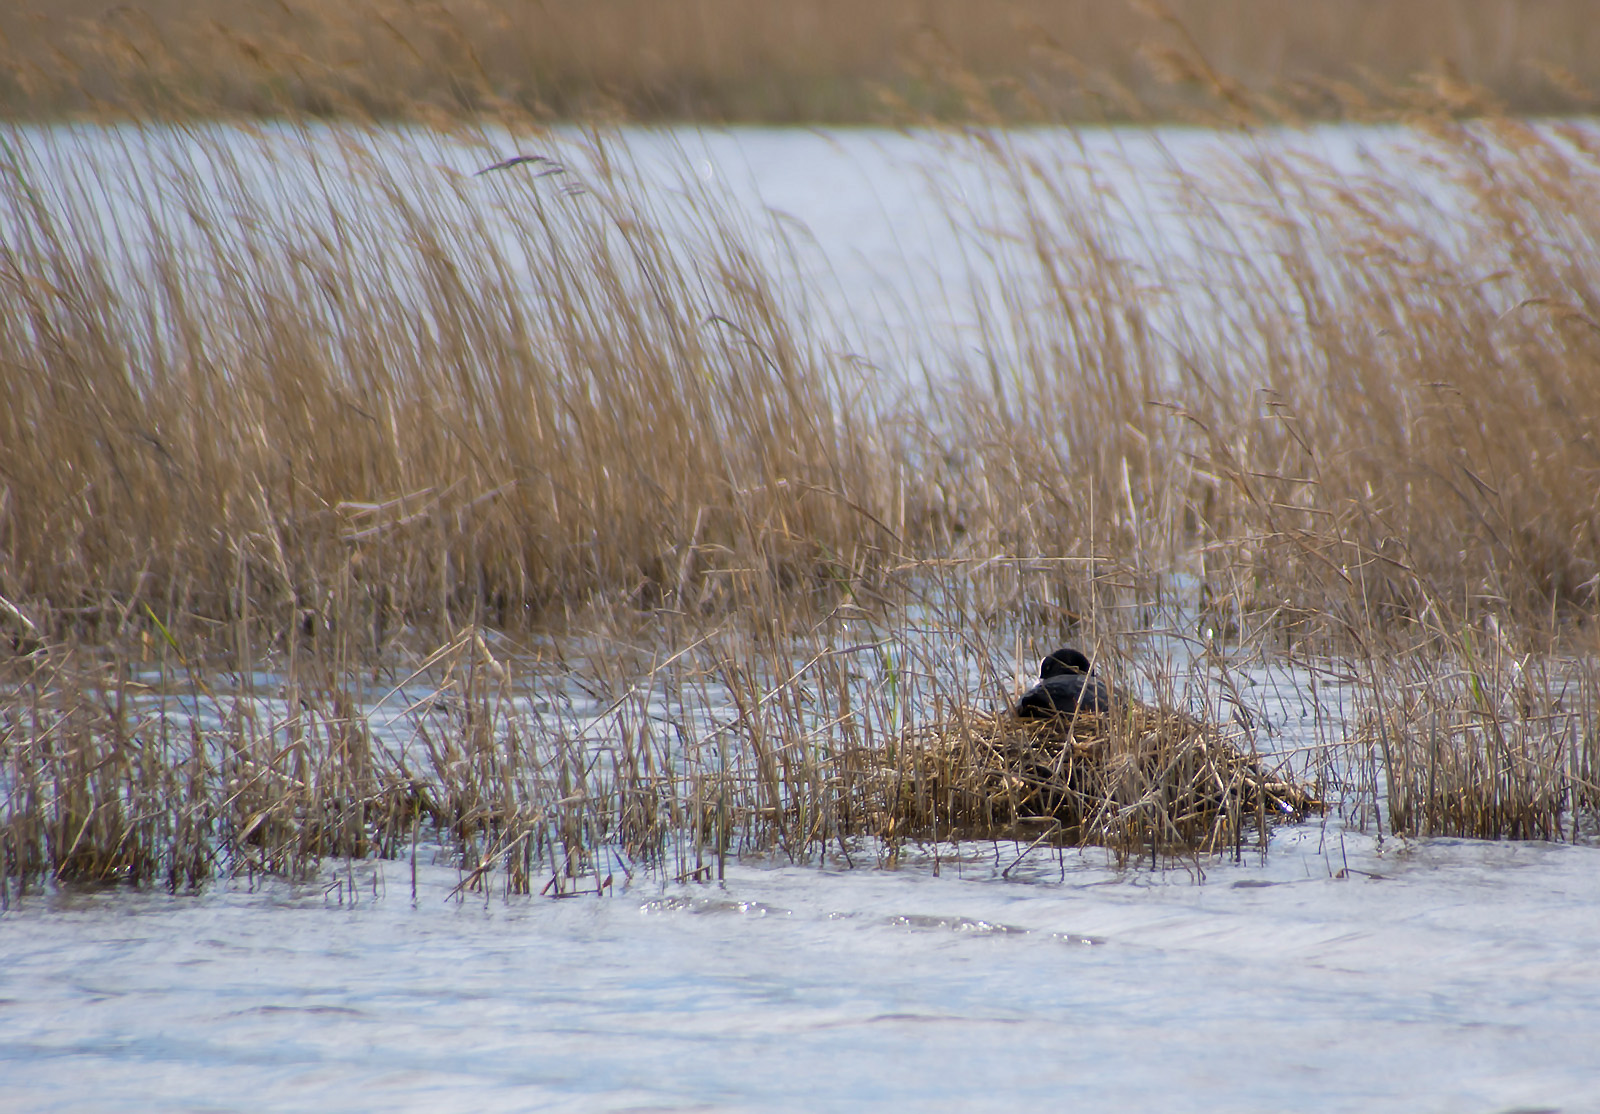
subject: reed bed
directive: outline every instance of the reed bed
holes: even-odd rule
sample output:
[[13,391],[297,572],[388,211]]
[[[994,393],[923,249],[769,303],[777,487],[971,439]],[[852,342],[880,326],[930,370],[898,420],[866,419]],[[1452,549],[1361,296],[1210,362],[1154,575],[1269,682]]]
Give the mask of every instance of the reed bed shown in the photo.
[[[9,899],[41,881],[158,884],[182,890],[226,874],[311,874],[326,860],[442,854],[461,867],[463,888],[563,895],[600,889],[608,877],[644,870],[684,879],[718,877],[733,855],[777,855],[796,862],[897,863],[908,846],[957,838],[1046,840],[1056,845],[1104,846],[1119,861],[1264,850],[1270,820],[1319,806],[1303,786],[1324,748],[1258,759],[1255,731],[1218,729],[1193,715],[1138,707],[1098,733],[1020,730],[1004,711],[1015,696],[1005,647],[978,641],[943,617],[935,628],[880,624],[845,606],[803,635],[768,638],[740,618],[667,620],[647,647],[620,625],[521,643],[472,627],[429,649],[393,645],[381,666],[361,668],[361,633],[332,633],[321,648],[271,649],[243,664],[204,663],[183,654],[175,635],[108,648],[47,646],[7,666],[0,737],[5,793],[0,815],[0,888]],[[967,709],[958,732],[925,717],[939,707]],[[1211,688],[1182,702],[1215,704]]]
[[[599,757],[554,729],[524,747],[526,718],[512,716],[504,669],[479,633],[469,630],[414,664],[429,672],[418,697],[377,709],[359,676],[310,658],[276,663],[270,687],[258,687],[250,675],[206,669],[162,645],[150,657],[83,663],[68,655],[39,664],[40,673],[12,681],[4,726],[6,805],[0,835],[8,894],[40,877],[77,882],[159,883],[189,889],[221,874],[308,874],[325,859],[416,856],[420,839],[444,841],[470,881],[482,876],[484,856],[505,873],[507,892],[528,892],[528,863],[556,857],[552,842],[582,856],[603,840],[613,787],[594,787]],[[404,674],[389,686],[409,693]]]
[[[1179,211],[1159,228],[1138,227],[1067,135],[1050,147],[991,130],[949,138],[951,157],[979,160],[993,200],[952,201],[952,219],[968,235],[980,346],[934,350],[925,394],[896,395],[835,323],[819,321],[799,279],[754,245],[775,232],[734,211],[685,167],[675,199],[644,185],[619,139],[481,130],[398,133],[300,122],[257,133],[212,125],[11,131],[0,210],[9,241],[0,325],[0,469],[6,478],[0,595],[33,615],[118,628],[155,611],[166,624],[256,616],[269,630],[359,625],[379,652],[386,632],[412,624],[547,625],[601,597],[714,611],[754,584],[768,613],[797,591],[823,609],[931,559],[1040,558],[1062,573],[1044,610],[1090,617],[1106,585],[1150,598],[1174,569],[1198,577],[1220,630],[1256,621],[1346,633],[1439,608],[1537,625],[1593,609],[1600,578],[1600,468],[1593,441],[1600,397],[1593,375],[1600,147],[1583,124],[1423,116],[1371,157],[1328,163],[1304,133],[1246,131],[1164,166]],[[480,175],[510,148],[547,154]]]
[[391,626],[419,621],[449,625],[487,615],[499,626],[522,627],[604,594],[714,608],[736,578],[753,577],[775,590],[830,590],[939,522],[907,506],[905,476],[850,365],[828,354],[784,289],[756,263],[746,230],[701,194],[669,215],[631,185],[623,154],[606,142],[573,153],[590,171],[546,161],[473,177],[493,156],[481,143],[414,146],[346,129],[243,133],[212,126],[114,134],[111,154],[76,149],[68,133],[13,132],[1,219],[11,233],[1,343],[0,459],[8,482],[0,594],[72,624],[144,622],[143,600],[157,604],[163,622],[255,616],[275,631],[357,625],[379,646]]
[[301,0],[245,6],[220,0],[155,0],[132,7],[97,0],[19,1],[0,10],[0,112],[39,115],[111,109],[137,116],[300,113],[387,118],[514,110],[543,116],[797,123],[896,123],[913,118],[969,119],[981,89],[982,118],[1028,121],[1181,118],[1212,110],[1217,92],[1235,104],[1260,96],[1305,115],[1344,116],[1354,92],[1377,104],[1397,90],[1447,90],[1466,106],[1548,113],[1584,108],[1600,82],[1600,36],[1585,0],[1340,0],[1334,3],[1283,3],[1278,0],[1168,0],[1164,3],[1016,0],[997,8],[950,0],[810,0],[781,4],[720,0],[614,0],[577,4],[533,4],[499,0],[454,0],[424,5],[372,0],[330,6]]
[[[703,879],[742,852],[894,862],[907,841],[1011,831],[1106,847],[1124,860],[1265,846],[1270,816],[1325,800],[1349,822],[1393,833],[1570,838],[1598,805],[1594,616],[1600,579],[1600,384],[1595,380],[1600,146],[1586,124],[1461,117],[1449,98],[1395,103],[1408,122],[1364,158],[1321,159],[1300,132],[1261,126],[1261,100],[1224,102],[1251,122],[1199,157],[1167,151],[1173,208],[1159,230],[1140,225],[1082,162],[1083,136],[1045,144],[995,128],[942,135],[951,156],[979,160],[991,195],[950,204],[968,247],[979,345],[930,346],[918,390],[888,390],[837,324],[819,319],[781,237],[684,172],[667,192],[633,169],[624,136],[454,122],[401,132],[291,118],[265,128],[135,122],[115,129],[9,127],[0,154],[0,741],[4,894],[44,878],[194,885],[223,871],[304,872],[326,858],[408,854],[435,838],[463,865],[463,885],[566,894],[632,868]],[[1080,740],[1020,738],[993,718],[1018,688],[1005,672],[1070,638],[1126,670],[1184,646],[1150,683],[1152,707]],[[1283,773],[1239,672],[1279,657],[1304,667],[1318,739]],[[1207,678],[1184,696],[1159,691],[1176,675]],[[1339,676],[1337,704],[1320,703],[1317,676]]]
[[1436,114],[1374,152],[1332,160],[1318,148],[1341,143],[1338,133],[1246,135],[1203,156],[1172,157],[1178,217],[1153,230],[1136,226],[1097,173],[1073,172],[1077,151],[1041,150],[999,137],[979,137],[973,155],[996,169],[997,192],[1024,217],[987,245],[993,277],[978,308],[993,346],[985,362],[959,359],[957,423],[930,432],[958,464],[939,478],[963,508],[971,545],[1019,554],[1052,553],[1060,536],[1089,538],[1128,565],[1176,569],[1195,559],[1220,631],[1263,621],[1294,629],[1323,624],[1350,634],[1431,613],[1502,616],[1544,631],[1552,619],[1593,614],[1600,574],[1594,425],[1600,406],[1592,365],[1598,163],[1592,129],[1585,123],[1533,125],[1505,119],[1462,124]]
[[1380,666],[1382,679],[1363,715],[1355,742],[1384,773],[1372,790],[1385,794],[1389,827],[1405,834],[1555,840],[1579,836],[1591,817],[1598,796],[1594,765],[1597,707],[1593,661],[1575,662],[1552,655],[1515,654],[1489,631],[1482,639],[1463,631],[1453,638],[1431,640],[1396,654],[1391,646]]

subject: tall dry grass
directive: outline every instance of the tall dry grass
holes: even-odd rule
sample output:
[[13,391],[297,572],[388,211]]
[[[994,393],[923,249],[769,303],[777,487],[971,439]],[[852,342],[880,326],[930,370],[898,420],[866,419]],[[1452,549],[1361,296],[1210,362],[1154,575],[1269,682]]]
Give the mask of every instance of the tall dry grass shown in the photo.
[[[962,461],[945,480],[992,509],[975,547],[1048,555],[1059,538],[1088,539],[1106,574],[1076,609],[1113,618],[1139,600],[1159,614],[1163,571],[1193,575],[1201,630],[1245,646],[1303,647],[1346,660],[1366,713],[1342,774],[1354,818],[1402,833],[1551,839],[1576,834],[1594,799],[1593,621],[1600,584],[1595,430],[1600,429],[1600,387],[1594,377],[1597,145],[1587,122],[1531,124],[1502,118],[1461,123],[1443,111],[1412,116],[1407,129],[1366,133],[1369,151],[1351,150],[1349,134],[1249,129],[1170,162],[1178,208],[1155,226],[1130,222],[1119,195],[1054,151],[983,134],[976,145],[1021,217],[994,237],[998,298],[977,301],[1000,358],[966,367],[959,419],[938,435]],[[972,227],[997,228],[993,212]]]
[[[1566,836],[1597,797],[1593,619],[1600,566],[1594,429],[1596,144],[1585,126],[1457,119],[1443,102],[1364,162],[1318,161],[1288,130],[1240,129],[1203,164],[1172,156],[1175,208],[1156,241],[1071,164],[1083,151],[1065,131],[1054,147],[991,128],[946,138],[985,166],[996,208],[952,217],[970,233],[982,356],[952,356],[919,393],[881,392],[790,276],[761,261],[754,227],[686,173],[675,198],[642,187],[617,136],[486,135],[476,124],[395,133],[293,120],[260,130],[201,124],[7,130],[0,211],[0,629],[5,637],[3,891],[42,876],[193,884],[220,870],[300,871],[328,855],[395,854],[434,833],[460,853],[466,883],[563,892],[634,864],[700,878],[743,850],[893,861],[906,840],[947,837],[936,807],[908,826],[903,803],[922,775],[906,733],[958,706],[1002,707],[1016,687],[1003,668],[1080,640],[1129,684],[1255,729],[1240,663],[1277,654],[1339,672],[1366,710],[1349,749],[1304,755],[1354,819],[1399,832]],[[1194,646],[1193,665],[1149,666],[1163,640]],[[1136,858],[1160,825],[1109,826]],[[1212,846],[1246,829],[1231,816],[1203,825]],[[511,148],[546,158],[471,174]]]
[[[958,419],[940,435],[960,462],[943,480],[964,490],[965,521],[991,524],[972,544],[1023,553],[1050,553],[1059,537],[1091,537],[1123,563],[1160,570],[1198,559],[1203,589],[1214,606],[1292,621],[1303,615],[1355,634],[1399,617],[1511,614],[1539,629],[1557,616],[1592,614],[1600,587],[1599,384],[1594,377],[1600,148],[1586,123],[1533,125],[1505,119],[1462,124],[1434,116],[1410,131],[1369,133],[1375,153],[1316,154],[1318,136],[1283,131],[1240,135],[1174,172],[1177,210],[1155,226],[1130,225],[1118,194],[1056,162],[1061,152],[985,144],[980,153],[1003,179],[1021,216],[993,257],[1004,305],[979,300],[997,356],[960,376]],[[1320,138],[1344,148],[1353,137],[1333,131]]]
[[1168,0],[1164,3],[1018,0],[997,7],[947,0],[806,0],[785,4],[716,0],[611,0],[573,5],[460,0],[421,5],[374,0],[330,6],[297,0],[252,6],[213,0],[159,0],[130,7],[101,0],[19,1],[0,10],[0,112],[33,115],[104,109],[142,113],[358,114],[383,117],[514,108],[543,115],[785,122],[897,122],[907,114],[950,119],[970,115],[972,87],[989,88],[1005,118],[1035,120],[1173,117],[1208,105],[1216,89],[1233,96],[1271,93],[1278,104],[1317,115],[1342,114],[1353,91],[1380,99],[1388,89],[1440,82],[1454,91],[1477,85],[1512,112],[1571,111],[1599,86],[1600,36],[1586,0],[1338,0],[1328,3],[1284,3],[1279,0]]
[[[780,591],[833,591],[939,530],[937,517],[908,512],[910,479],[849,365],[830,356],[774,277],[763,272],[734,219],[703,194],[666,214],[638,192],[609,139],[583,154],[592,171],[535,161],[476,176],[419,164],[429,149],[341,129],[247,133],[201,127],[116,133],[111,154],[95,132],[81,149],[63,132],[12,132],[3,219],[14,232],[6,257],[0,468],[8,480],[0,593],[73,621],[140,621],[145,600],[175,625],[186,615],[262,619],[277,630],[352,623],[381,632],[387,623],[488,618],[505,627],[547,620],[601,592],[650,605],[714,606],[743,577]],[[442,140],[432,156],[474,166],[492,156]]]
[[[929,713],[1007,704],[1014,681],[999,667],[1013,649],[981,630],[927,614],[916,627],[842,606],[821,619],[785,612],[766,637],[741,618],[663,614],[646,645],[624,623],[521,642],[472,626],[435,645],[395,646],[379,666],[362,668],[361,632],[331,632],[316,651],[252,649],[245,624],[234,623],[244,659],[224,666],[190,658],[170,630],[119,648],[54,644],[5,667],[0,739],[6,794],[0,816],[0,900],[10,900],[43,881],[122,882],[191,888],[223,873],[309,874],[328,858],[446,853],[462,870],[462,888],[559,896],[596,891],[624,872],[655,871],[684,880],[720,877],[729,858],[749,854],[888,866],[925,841],[1051,835],[1038,809],[1001,807],[925,746]],[[1104,843],[1118,861],[1264,850],[1268,819],[1240,792],[1211,799],[1210,774],[1225,755],[1127,733],[1147,727],[1111,721],[1105,745],[1116,751],[1156,743],[1162,768],[1199,761],[1198,771],[1108,771],[1117,788],[1092,822],[1053,830],[1058,842]],[[1104,661],[1120,690],[1172,704],[1172,679],[1160,662],[1123,667]],[[1220,681],[1195,672],[1190,703],[1223,701],[1238,685],[1225,668]],[[1261,775],[1248,741],[1265,733],[1235,730],[1230,759]],[[954,610],[989,577],[983,573],[949,589]],[[1182,831],[1162,818],[1182,790]],[[1291,767],[1302,774],[1319,755],[1298,754]]]
[[1370,754],[1368,770],[1382,769],[1383,777],[1369,781],[1366,792],[1383,795],[1388,827],[1401,834],[1437,834],[1468,837],[1554,840],[1589,835],[1600,786],[1596,779],[1597,700],[1593,656],[1575,661],[1563,655],[1523,651],[1514,636],[1493,627],[1483,631],[1420,627],[1414,640],[1387,644],[1373,671],[1383,682],[1375,686],[1356,739]]

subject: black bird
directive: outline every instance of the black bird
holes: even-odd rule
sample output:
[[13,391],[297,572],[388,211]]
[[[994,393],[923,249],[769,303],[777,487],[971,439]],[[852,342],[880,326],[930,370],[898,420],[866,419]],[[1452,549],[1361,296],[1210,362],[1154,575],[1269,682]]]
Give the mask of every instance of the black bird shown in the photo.
[[1103,681],[1092,675],[1092,664],[1083,653],[1073,648],[1061,648],[1043,659],[1040,669],[1041,682],[1023,695],[1016,707],[1015,714],[1020,718],[1046,718],[1059,714],[1071,714],[1075,711],[1086,713],[1108,713],[1111,709],[1110,693]]

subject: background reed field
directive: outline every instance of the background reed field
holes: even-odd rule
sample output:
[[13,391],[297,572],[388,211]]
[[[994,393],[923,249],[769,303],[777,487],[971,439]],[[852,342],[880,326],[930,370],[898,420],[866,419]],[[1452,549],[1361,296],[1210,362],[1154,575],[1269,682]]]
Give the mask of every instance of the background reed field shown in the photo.
[[[1582,835],[1600,800],[1596,600],[1600,584],[1600,144],[1588,123],[1463,112],[1517,99],[1516,87],[1334,90],[1340,115],[1406,128],[1380,155],[1335,168],[1294,143],[1297,90],[1270,94],[1271,68],[1222,81],[1203,48],[1220,27],[1200,18],[1163,63],[1168,76],[1203,77],[1214,115],[1235,121],[1206,159],[1166,165],[1179,206],[1156,231],[1131,229],[1116,197],[1079,172],[1073,132],[1048,145],[993,124],[929,137],[982,170],[987,195],[952,199],[981,347],[950,347],[917,378],[886,376],[818,309],[796,258],[756,247],[778,234],[683,166],[674,190],[651,188],[615,129],[546,130],[494,76],[515,67],[469,37],[546,9],[427,9],[450,32],[419,37],[402,9],[360,26],[391,46],[341,69],[316,50],[353,51],[350,25],[294,41],[308,15],[281,5],[246,55],[277,83],[200,44],[225,32],[175,5],[76,25],[72,49],[120,58],[127,70],[70,69],[70,87],[16,70],[14,111],[109,110],[97,123],[7,126],[0,141],[0,780],[0,897],[40,877],[196,884],[222,870],[302,871],[325,857],[402,854],[426,833],[460,853],[466,884],[565,892],[635,866],[700,878],[746,850],[893,862],[906,840],[948,837],[952,805],[908,741],[1012,698],[1016,668],[1066,640],[1090,647],[1122,687],[1177,715],[1232,720],[1242,770],[1312,783],[1349,821],[1394,832],[1549,838]],[[1316,714],[1316,743],[1286,754],[1245,693],[1261,670],[1296,670]],[[1079,836],[1131,860],[1175,849],[1146,816],[1169,792],[1160,777],[1123,785],[1119,817]],[[1020,101],[961,57],[929,79],[967,120],[1004,119]],[[786,8],[702,6],[724,65]],[[537,112],[632,99],[593,75],[537,92]],[[1204,825],[1206,851],[1269,835],[1242,797]],[[1468,41],[1499,6],[1423,3]],[[395,129],[305,115],[333,109],[431,120]],[[554,10],[564,19],[634,12],[620,4]],[[1562,5],[1532,5],[1521,28],[1533,35]],[[480,175],[507,149],[547,154]],[[239,110],[279,114],[270,124],[219,123]],[[970,19],[969,8],[933,8],[917,18]]]
[[385,118],[510,108],[550,118],[597,114],[613,118],[800,123],[902,122],[905,118],[965,118],[973,87],[990,89],[989,108],[1012,120],[1173,118],[1216,107],[1213,98],[1271,94],[1277,106],[1316,116],[1346,115],[1356,93],[1371,107],[1396,88],[1441,89],[1463,106],[1496,104],[1517,112],[1571,111],[1592,103],[1587,91],[1600,87],[1600,37],[1587,0],[1338,0],[1297,4],[1274,0],[1174,0],[1134,4],[1096,0],[1016,0],[998,5],[942,0],[799,0],[791,2],[604,0],[588,3],[457,0],[424,4],[373,0],[327,5],[298,0],[256,5],[212,0],[152,0],[133,6],[102,0],[18,1],[0,10],[0,108],[12,115],[111,110],[134,113],[358,114]]

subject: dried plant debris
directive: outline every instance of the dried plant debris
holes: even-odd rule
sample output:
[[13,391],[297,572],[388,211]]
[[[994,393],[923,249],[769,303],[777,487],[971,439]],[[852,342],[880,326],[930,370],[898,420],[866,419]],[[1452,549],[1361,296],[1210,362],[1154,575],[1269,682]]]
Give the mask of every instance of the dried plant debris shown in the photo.
[[1263,829],[1270,819],[1295,818],[1324,807],[1316,789],[1268,766],[1240,732],[1227,731],[1178,711],[1129,702],[1115,712],[1023,721],[1007,710],[998,714],[966,709],[906,734],[908,770],[895,801],[901,823],[973,835],[998,834],[1041,819],[1053,822],[1060,841],[1103,845],[1130,851],[1146,847],[1217,852],[1239,842],[1251,826]]

